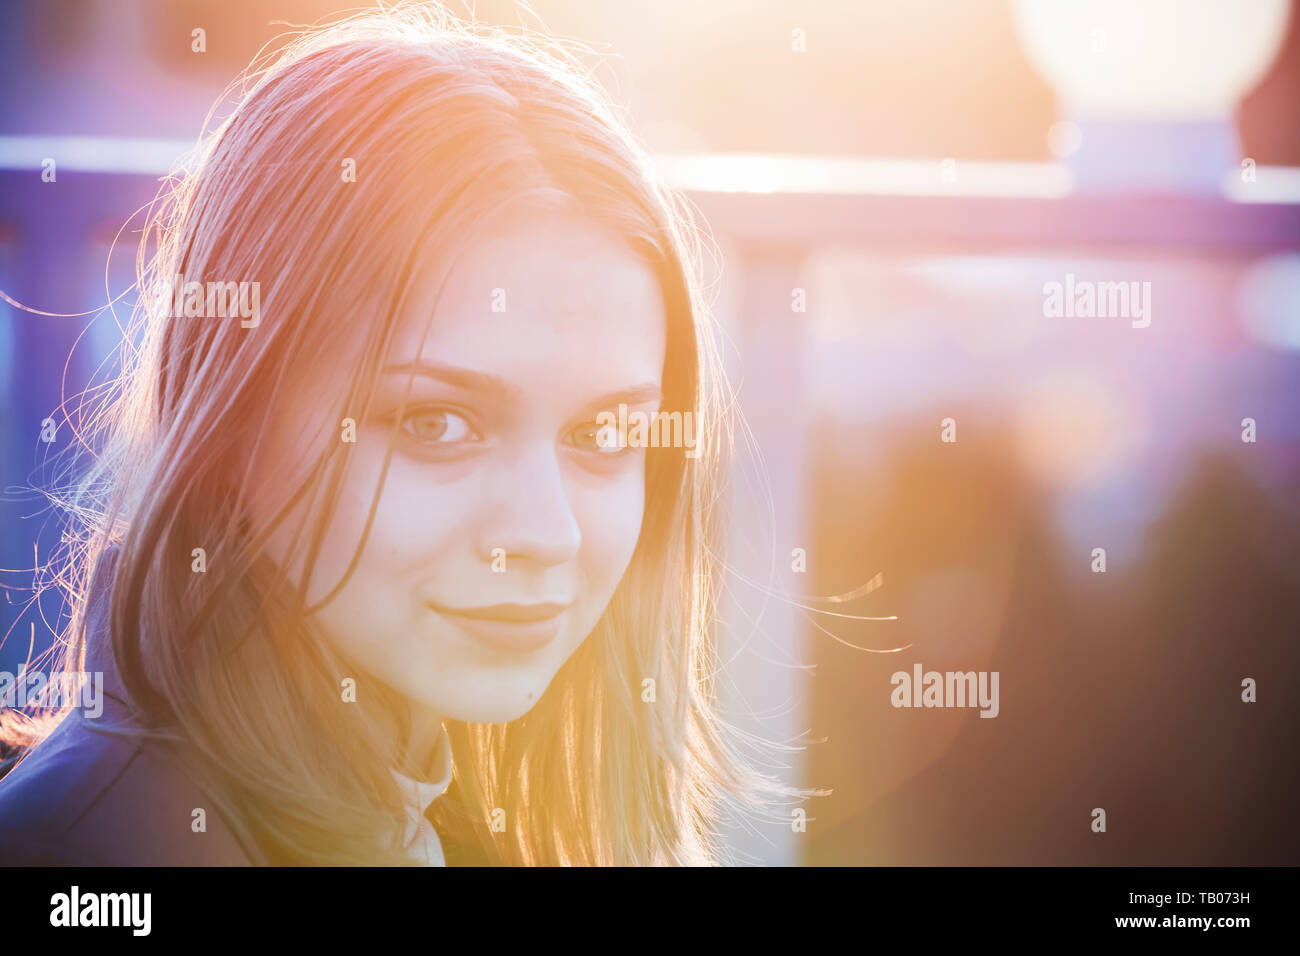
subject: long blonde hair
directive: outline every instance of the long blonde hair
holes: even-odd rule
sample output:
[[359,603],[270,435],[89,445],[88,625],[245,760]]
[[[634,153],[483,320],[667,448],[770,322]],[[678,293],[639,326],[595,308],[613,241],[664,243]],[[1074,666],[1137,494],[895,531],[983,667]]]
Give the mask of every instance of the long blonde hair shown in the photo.
[[[692,411],[708,431],[698,459],[664,448],[648,459],[645,520],[635,556],[600,622],[529,714],[506,725],[446,724],[453,747],[453,782],[432,813],[450,855],[506,864],[687,864],[720,861],[719,814],[728,795],[753,808],[782,789],[748,768],[714,702],[715,504],[728,405],[699,283],[703,240],[683,199],[656,181],[647,157],[575,55],[554,41],[471,25],[429,5],[362,14],[306,30],[248,73],[234,112],[203,137],[190,167],[170,176],[155,206],[140,254],[140,294],[118,386],[84,427],[85,444],[103,446],[68,502],[78,520],[61,580],[79,609],[107,547],[114,546],[112,636],[118,666],[149,734],[186,743],[176,751],[243,840],[253,840],[274,863],[343,864],[406,863],[398,847],[400,800],[390,774],[405,739],[396,699],[337,706],[345,663],[308,631],[303,587],[285,589],[260,555],[270,531],[248,521],[250,495],[273,494],[280,518],[307,501],[305,583],[336,500],[349,446],[333,436],[299,482],[252,488],[250,461],[277,453],[264,443],[289,382],[340,353],[358,356],[332,422],[362,410],[421,262],[442,260],[506,202],[565,208],[617,232],[645,257],[660,279],[669,318],[664,407]],[[170,284],[177,277],[260,282],[262,324],[170,317]],[[85,642],[83,612],[70,627],[65,667],[74,668]],[[207,574],[192,574],[191,554],[201,546],[209,558]],[[641,700],[645,678],[655,680],[654,703]],[[504,811],[505,832],[493,831],[493,812]]]

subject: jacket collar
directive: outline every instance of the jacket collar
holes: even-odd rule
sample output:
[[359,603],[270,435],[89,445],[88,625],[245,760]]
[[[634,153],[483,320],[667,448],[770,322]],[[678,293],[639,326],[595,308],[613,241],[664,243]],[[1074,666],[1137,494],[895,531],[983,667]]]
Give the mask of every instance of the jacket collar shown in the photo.
[[393,774],[402,793],[407,823],[404,839],[404,847],[410,855],[431,865],[443,865],[444,858],[437,834],[426,815],[429,808],[448,788],[452,775],[451,746],[446,728],[440,725],[439,736],[430,772],[427,777],[417,780],[394,770]]
[[111,545],[104,552],[97,563],[89,590],[86,607],[85,652],[84,671],[90,680],[101,680],[105,713],[113,709],[118,717],[136,710],[118,669],[111,634],[111,606],[114,576],[119,550],[118,545]]

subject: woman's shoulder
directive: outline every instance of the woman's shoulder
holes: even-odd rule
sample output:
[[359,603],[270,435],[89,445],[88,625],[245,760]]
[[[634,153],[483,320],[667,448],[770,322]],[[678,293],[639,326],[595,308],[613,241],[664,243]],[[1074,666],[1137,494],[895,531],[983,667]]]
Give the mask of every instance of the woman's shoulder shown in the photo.
[[90,720],[74,709],[43,742],[39,743],[0,780],[0,865],[173,866],[208,865],[247,865],[256,862],[164,748],[143,738],[99,731]]
[[85,666],[95,691],[70,712],[47,737],[18,760],[0,780],[0,865],[245,865],[264,862],[255,848],[247,850],[183,770],[173,751],[156,740],[139,735],[130,698],[116,665],[108,621],[116,548],[109,548],[99,563],[88,596]]

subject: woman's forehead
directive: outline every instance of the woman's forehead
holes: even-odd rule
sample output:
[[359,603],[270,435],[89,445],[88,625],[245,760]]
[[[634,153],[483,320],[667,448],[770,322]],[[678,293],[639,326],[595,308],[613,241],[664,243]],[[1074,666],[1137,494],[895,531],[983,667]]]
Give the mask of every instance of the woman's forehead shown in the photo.
[[575,220],[549,223],[532,222],[509,232],[493,234],[469,247],[441,278],[431,274],[417,284],[398,318],[389,363],[402,364],[425,362],[464,366],[503,377],[531,377],[543,369],[580,376],[599,386],[607,377],[658,381],[663,366],[667,328],[663,295],[653,269],[618,236]]

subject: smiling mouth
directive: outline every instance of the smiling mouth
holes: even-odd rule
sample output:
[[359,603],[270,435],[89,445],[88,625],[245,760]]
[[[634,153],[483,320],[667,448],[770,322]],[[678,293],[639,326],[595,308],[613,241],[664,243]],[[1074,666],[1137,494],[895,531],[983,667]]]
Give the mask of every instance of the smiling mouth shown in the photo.
[[524,652],[537,650],[549,644],[557,635],[563,622],[563,615],[571,605],[558,603],[518,604],[513,603],[461,608],[456,608],[430,603],[430,607],[472,640],[497,650]]

